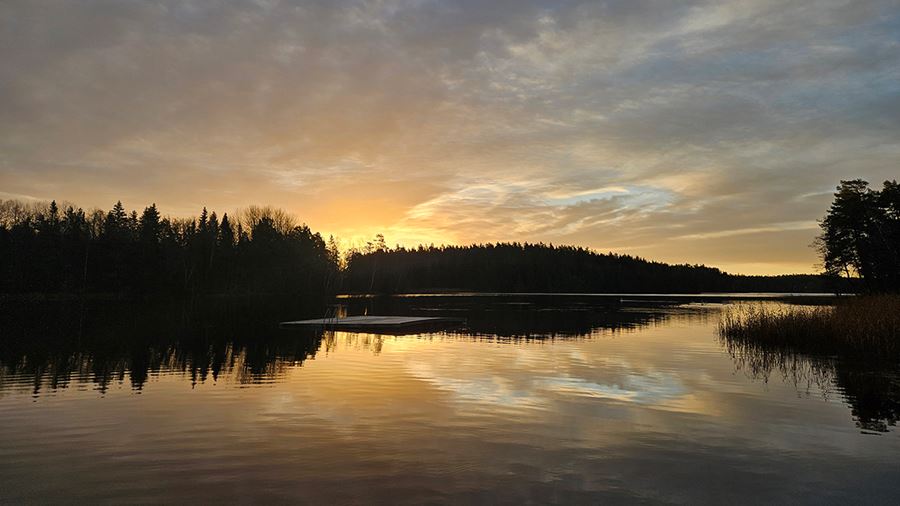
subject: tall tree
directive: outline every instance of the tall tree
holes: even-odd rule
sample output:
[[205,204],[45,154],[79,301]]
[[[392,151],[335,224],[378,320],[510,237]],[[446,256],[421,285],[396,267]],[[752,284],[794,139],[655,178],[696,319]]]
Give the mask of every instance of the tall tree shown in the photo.
[[235,243],[235,234],[227,213],[224,213],[220,226],[219,241],[220,245],[229,249],[233,247]]
[[857,275],[863,279],[868,289],[874,291],[900,291],[900,234],[896,233],[900,225],[899,189],[896,181],[886,181],[881,192],[869,188],[867,181],[857,179],[841,182],[834,196],[834,200],[821,224],[822,233],[817,240],[817,245],[827,273],[846,276]]
[[154,202],[144,210],[140,218],[139,229],[139,236],[142,243],[147,244],[159,243],[161,231],[160,214]]
[[104,224],[104,233],[112,239],[121,239],[125,232],[127,227],[127,221],[128,217],[124,207],[121,201],[118,201],[107,214]]

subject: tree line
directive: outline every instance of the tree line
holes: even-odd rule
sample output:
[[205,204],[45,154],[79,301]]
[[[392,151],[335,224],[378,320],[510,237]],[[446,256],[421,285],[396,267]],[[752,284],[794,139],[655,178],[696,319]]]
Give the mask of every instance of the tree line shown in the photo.
[[867,290],[873,292],[900,292],[900,185],[896,180],[885,181],[880,191],[870,188],[867,181],[856,179],[841,182],[836,191],[833,202],[821,223],[822,233],[816,242],[827,274],[849,277],[858,276],[863,282]]
[[885,182],[882,191],[871,190],[865,180],[843,181],[822,224],[823,232],[817,243],[827,275],[746,276],[729,274],[706,265],[666,264],[628,255],[601,253],[582,247],[524,243],[504,243],[451,246],[388,247],[381,235],[361,249],[351,249],[343,258],[334,239],[326,240],[279,208],[251,206],[233,217],[203,210],[197,218],[164,218],[153,203],[139,214],[118,202],[108,211],[86,211],[73,205],[58,206],[56,202],[25,204],[12,200],[0,201],[0,293],[220,294],[285,293],[321,294],[342,292],[391,293],[448,290],[504,292],[639,293],[666,292],[849,292],[858,290],[860,277],[869,291],[896,291],[900,285],[900,261],[898,255],[900,232],[900,188],[896,182]]
[[461,246],[422,246],[410,249],[401,246],[388,248],[380,236],[363,251],[350,251],[343,281],[344,290],[350,292],[383,293],[405,293],[434,290],[463,290],[501,292],[596,293],[687,293],[710,292],[828,292],[853,290],[851,284],[833,278],[811,275],[757,276],[732,275],[713,267],[685,264],[675,265],[652,261],[633,256],[610,253],[603,254],[583,247],[525,243],[502,243]]
[[306,226],[295,223],[292,217],[283,211],[269,207],[250,207],[234,218],[225,213],[220,217],[204,208],[198,217],[183,219],[162,217],[154,203],[141,212],[128,212],[119,201],[107,213],[99,210],[88,211],[69,204],[62,210],[55,201],[48,204],[26,204],[16,201],[0,201],[0,293],[93,293],[130,294],[265,293],[323,293],[335,290],[338,265],[336,248]]

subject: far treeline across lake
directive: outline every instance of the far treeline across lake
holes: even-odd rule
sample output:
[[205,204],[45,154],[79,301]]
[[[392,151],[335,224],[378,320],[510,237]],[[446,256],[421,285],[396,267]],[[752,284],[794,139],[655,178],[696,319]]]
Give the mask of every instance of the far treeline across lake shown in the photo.
[[286,294],[391,293],[443,290],[515,292],[648,293],[749,292],[892,292],[900,285],[900,190],[896,181],[885,182],[882,191],[871,190],[865,180],[843,181],[822,224],[823,232],[816,242],[826,271],[821,275],[751,276],[730,274],[706,265],[667,264],[627,255],[600,253],[582,247],[521,243],[506,243],[451,246],[388,247],[382,235],[362,248],[341,253],[334,238],[327,240],[282,210],[252,206],[232,216],[203,210],[198,218],[163,217],[154,203],[141,212],[127,211],[120,201],[109,212],[48,203],[0,201],[0,294],[45,294],[170,295],[282,293]]

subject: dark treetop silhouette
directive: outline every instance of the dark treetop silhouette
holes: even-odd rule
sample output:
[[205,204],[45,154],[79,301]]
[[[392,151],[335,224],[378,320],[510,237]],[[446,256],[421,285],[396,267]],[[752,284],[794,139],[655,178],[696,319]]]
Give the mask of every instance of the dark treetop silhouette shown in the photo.
[[863,280],[867,290],[875,292],[895,292],[900,290],[900,185],[895,181],[885,181],[881,191],[871,190],[865,180],[858,179],[849,181],[841,181],[832,204],[821,224],[823,232],[816,242],[826,270],[831,275],[857,275]]
[[275,292],[320,293],[333,290],[338,268],[336,249],[329,249],[322,237],[304,225],[295,225],[292,218],[281,210],[251,206],[234,221],[226,213],[221,219],[204,208],[199,218],[183,219],[162,218],[155,205],[148,206],[140,216],[133,210],[129,215],[119,201],[107,214],[98,210],[88,213],[69,205],[62,212],[54,201],[46,206],[25,206],[13,201],[0,202],[0,258],[1,292],[33,292],[180,293],[184,294],[236,292],[241,293]]
[[387,293],[445,289],[516,292],[585,292],[604,293],[667,292],[680,293],[746,291],[769,292],[810,292],[853,291],[852,281],[814,275],[754,276],[732,275],[704,265],[670,265],[627,255],[601,254],[581,247],[510,243],[408,248],[389,248],[381,235],[362,251],[350,250],[344,268],[334,240],[327,241],[283,211],[267,207],[250,207],[235,218],[203,210],[199,217],[186,219],[161,217],[156,205],[128,213],[120,201],[107,213],[66,206],[63,211],[56,203],[27,205],[14,201],[0,201],[0,293],[212,294],[376,292]]
[[422,291],[434,289],[457,289],[477,291],[520,292],[624,293],[685,293],[708,292],[812,292],[849,291],[853,288],[849,282],[838,283],[836,279],[810,275],[758,276],[730,275],[718,269],[701,265],[670,265],[627,255],[601,254],[579,247],[536,244],[505,243],[464,246],[419,247],[414,249],[384,247],[383,242],[377,240],[366,252],[350,252],[343,282],[343,290],[353,292],[394,293]]

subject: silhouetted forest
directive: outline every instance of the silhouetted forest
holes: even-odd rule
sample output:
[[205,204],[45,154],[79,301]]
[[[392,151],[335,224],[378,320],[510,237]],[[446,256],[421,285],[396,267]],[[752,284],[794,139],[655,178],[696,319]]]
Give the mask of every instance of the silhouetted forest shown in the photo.
[[439,289],[506,292],[634,293],[763,292],[847,292],[853,289],[852,283],[845,280],[812,275],[756,276],[730,275],[718,269],[701,265],[671,265],[626,255],[597,253],[581,247],[536,244],[504,243],[463,246],[421,247],[414,249],[384,247],[384,240],[378,239],[364,252],[351,252],[343,282],[344,290],[350,292],[385,293],[404,293]]
[[389,293],[446,290],[505,292],[674,293],[722,292],[854,292],[854,280],[808,275],[772,276],[731,275],[704,265],[671,265],[626,255],[602,254],[581,247],[510,243],[408,248],[388,248],[380,235],[363,250],[351,250],[342,261],[334,239],[325,240],[282,210],[253,206],[233,216],[202,210],[200,216],[186,219],[163,217],[154,204],[140,212],[128,212],[119,201],[108,211],[88,211],[67,204],[62,209],[56,202],[26,205],[16,201],[0,201],[0,293],[55,294],[234,294],[279,293],[327,294],[341,292]]
[[251,207],[241,212],[237,219],[203,209],[199,217],[184,219],[164,218],[154,204],[139,214],[135,210],[128,213],[119,201],[108,213],[97,210],[88,212],[70,205],[61,210],[56,203],[27,205],[14,201],[0,201],[0,293],[169,293],[184,294],[207,293],[326,293],[334,290],[338,270],[337,251],[306,226],[296,224],[289,215],[278,209]]

